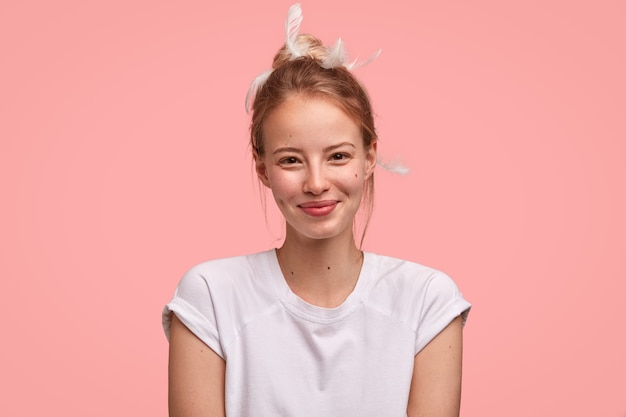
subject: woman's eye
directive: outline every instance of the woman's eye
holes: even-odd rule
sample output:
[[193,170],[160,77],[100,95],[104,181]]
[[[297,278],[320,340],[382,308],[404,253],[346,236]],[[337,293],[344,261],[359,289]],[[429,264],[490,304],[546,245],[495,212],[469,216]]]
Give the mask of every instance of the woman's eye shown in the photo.
[[285,157],[287,158],[283,158],[278,162],[281,164],[289,165],[290,164],[294,164],[298,162],[298,160],[294,157]]
[[341,153],[336,153],[332,155],[331,159],[336,161],[340,161],[348,159],[348,155]]

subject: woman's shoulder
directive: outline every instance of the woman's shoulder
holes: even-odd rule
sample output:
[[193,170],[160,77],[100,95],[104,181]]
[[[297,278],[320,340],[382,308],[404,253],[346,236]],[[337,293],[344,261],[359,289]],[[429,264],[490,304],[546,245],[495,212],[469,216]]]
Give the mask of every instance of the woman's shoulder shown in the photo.
[[379,310],[384,311],[402,321],[416,322],[415,315],[422,316],[426,310],[434,306],[438,308],[447,308],[455,304],[461,306],[461,311],[469,307],[469,303],[465,301],[459,288],[453,279],[446,273],[440,270],[414,261],[370,253],[368,256],[371,260],[372,286],[368,296],[368,304]]
[[253,254],[212,259],[198,264],[190,268],[181,278],[175,290],[173,297],[166,307],[164,313],[165,319],[168,319],[170,310],[176,312],[188,328],[195,328],[192,322],[203,323],[217,321],[218,317],[229,322],[235,328],[260,311],[275,303],[274,291],[272,285],[267,284],[273,280],[271,267],[269,268],[272,252],[268,251]]
[[267,277],[263,269],[264,259],[272,254],[271,253],[260,253],[214,259],[200,263],[190,268],[180,280],[173,297],[164,308],[162,316],[163,327],[168,338],[171,321],[171,313],[175,313],[185,326],[215,351],[222,356],[221,343],[233,339],[238,329],[264,311],[274,302],[271,291],[262,281]]
[[207,297],[216,297],[223,299],[234,297],[237,293],[261,291],[266,292],[263,287],[270,287],[266,284],[272,281],[272,272],[270,259],[271,251],[251,254],[211,259],[197,264],[188,269],[181,277],[175,291],[175,296],[179,298],[200,301]]
[[211,259],[197,264],[188,269],[184,275],[183,280],[187,279],[200,280],[217,284],[221,282],[230,282],[234,280],[249,276],[257,272],[261,272],[269,266],[268,258],[272,255],[272,251],[263,251],[263,252]]
[[390,256],[373,253],[368,253],[367,255],[371,262],[376,273],[378,280],[391,280],[397,282],[406,282],[407,285],[424,285],[433,280],[452,280],[444,271],[413,261]]

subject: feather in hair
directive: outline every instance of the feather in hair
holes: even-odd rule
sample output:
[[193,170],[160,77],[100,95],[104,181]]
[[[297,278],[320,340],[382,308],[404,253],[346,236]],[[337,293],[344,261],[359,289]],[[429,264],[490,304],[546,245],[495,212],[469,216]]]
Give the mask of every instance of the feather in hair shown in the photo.
[[328,69],[337,67],[343,65],[346,59],[346,55],[341,38],[338,38],[335,44],[332,48],[328,49],[328,55],[324,58],[320,64],[324,68]]
[[358,62],[358,58],[351,63],[344,66],[349,70],[351,70],[367,65],[377,59],[380,54],[381,54],[382,50],[383,49],[379,49],[366,60],[361,62]]
[[272,72],[272,70],[266,70],[255,78],[251,84],[246,95],[245,101],[245,105],[246,113],[249,113],[251,108],[252,98],[256,96],[257,91],[263,86]]
[[286,45],[291,54],[292,59],[305,55],[296,44],[296,41],[303,18],[301,6],[298,2],[289,7],[289,9],[286,21],[285,20],[286,41]]

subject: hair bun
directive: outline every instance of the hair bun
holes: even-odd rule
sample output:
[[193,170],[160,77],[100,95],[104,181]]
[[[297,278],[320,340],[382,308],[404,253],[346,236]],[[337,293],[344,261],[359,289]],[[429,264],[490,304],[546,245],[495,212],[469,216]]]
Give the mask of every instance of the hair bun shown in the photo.
[[[300,51],[306,51],[301,58],[305,58],[312,59],[320,63],[322,63],[329,55],[329,51],[327,47],[325,47],[319,39],[309,34],[298,34],[293,45]],[[272,68],[276,69],[290,61],[294,60],[294,56],[285,43],[275,56],[273,61]]]

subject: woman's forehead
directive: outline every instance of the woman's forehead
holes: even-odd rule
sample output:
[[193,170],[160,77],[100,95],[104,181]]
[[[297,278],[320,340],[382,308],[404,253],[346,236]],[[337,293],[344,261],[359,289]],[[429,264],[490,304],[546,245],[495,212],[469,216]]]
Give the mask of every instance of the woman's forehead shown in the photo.
[[361,142],[361,127],[349,116],[345,113],[343,109],[331,100],[315,97],[298,96],[289,98],[269,114],[264,125],[264,134],[267,146],[270,142],[279,141],[282,147],[286,141],[292,142],[305,141],[328,145],[328,141],[345,140]]

